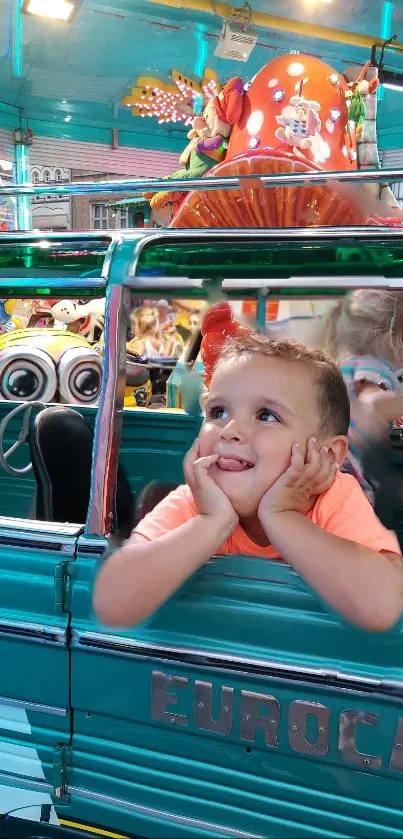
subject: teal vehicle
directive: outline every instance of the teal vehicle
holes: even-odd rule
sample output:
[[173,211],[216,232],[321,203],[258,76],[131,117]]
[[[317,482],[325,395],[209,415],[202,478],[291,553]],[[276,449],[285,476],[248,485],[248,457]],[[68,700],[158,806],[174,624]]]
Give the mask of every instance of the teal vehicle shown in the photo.
[[[92,614],[92,582],[110,541],[124,537],[128,506],[152,505],[152,493],[142,490],[158,481],[160,493],[181,479],[181,462],[202,421],[198,407],[181,410],[124,408],[126,326],[133,296],[203,298],[257,301],[258,316],[267,299],[338,297],[347,289],[369,286],[403,289],[403,233],[397,229],[312,229],[295,231],[134,231],[129,234],[3,234],[0,240],[0,286],[2,298],[106,297],[106,323],[102,386],[98,406],[0,402],[0,448],[3,453],[18,441],[20,449],[0,462],[0,834],[2,838],[104,837],[148,839],[202,837],[299,837],[402,837],[403,665],[401,628],[371,636],[335,618],[290,568],[277,562],[240,556],[212,558],[155,616],[135,631],[115,632],[101,627]],[[83,513],[78,521],[69,521],[73,494]],[[30,432],[26,445],[21,426]]]

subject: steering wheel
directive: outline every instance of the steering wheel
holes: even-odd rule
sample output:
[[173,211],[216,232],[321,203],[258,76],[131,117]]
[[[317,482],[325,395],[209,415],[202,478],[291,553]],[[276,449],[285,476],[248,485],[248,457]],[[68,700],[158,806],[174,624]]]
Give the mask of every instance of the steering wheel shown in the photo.
[[[8,474],[15,476],[20,476],[29,472],[32,470],[32,462],[21,468],[12,467],[7,461],[21,446],[27,442],[29,434],[31,415],[34,409],[45,409],[47,405],[40,402],[34,401],[27,403],[22,403],[5,416],[0,424],[0,467],[4,469]],[[16,415],[23,412],[22,428],[15,443],[6,451],[4,451],[4,436],[9,423]]]

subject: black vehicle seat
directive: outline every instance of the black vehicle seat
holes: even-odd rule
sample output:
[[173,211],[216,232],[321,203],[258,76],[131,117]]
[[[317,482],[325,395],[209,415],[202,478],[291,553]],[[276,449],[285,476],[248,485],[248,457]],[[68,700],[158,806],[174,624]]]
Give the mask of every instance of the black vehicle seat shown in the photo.
[[[48,407],[32,418],[29,439],[32,464],[37,486],[36,511],[36,520],[82,524],[86,521],[90,498],[93,440],[93,431],[81,414],[72,408],[60,405]],[[134,525],[134,500],[128,480],[119,465],[117,479],[115,515],[115,530],[121,538],[128,538]]]

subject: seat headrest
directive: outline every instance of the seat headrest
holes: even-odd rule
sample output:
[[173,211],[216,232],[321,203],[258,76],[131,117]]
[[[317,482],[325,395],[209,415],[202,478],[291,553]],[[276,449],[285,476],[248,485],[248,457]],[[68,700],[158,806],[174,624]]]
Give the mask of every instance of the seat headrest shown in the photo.
[[138,364],[131,362],[126,362],[126,382],[128,386],[135,387],[139,387],[147,383],[150,377],[148,368],[146,365]]

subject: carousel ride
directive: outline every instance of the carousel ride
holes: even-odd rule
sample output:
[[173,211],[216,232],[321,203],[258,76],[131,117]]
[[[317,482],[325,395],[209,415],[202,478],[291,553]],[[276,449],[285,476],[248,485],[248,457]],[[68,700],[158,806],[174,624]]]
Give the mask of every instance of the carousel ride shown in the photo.
[[268,63],[245,85],[239,77],[231,78],[215,96],[205,97],[205,108],[194,116],[188,136],[189,142],[180,157],[181,168],[170,176],[173,180],[204,177],[247,177],[240,189],[205,191],[201,188],[186,193],[167,191],[146,194],[152,208],[160,209],[170,203],[174,205],[175,211],[170,228],[254,228],[302,227],[334,225],[401,225],[403,217],[390,188],[329,183],[264,187],[261,176],[345,171],[352,172],[365,168],[380,168],[376,131],[377,93],[378,84],[377,69],[367,62],[360,71],[349,70],[343,75],[321,60],[310,55],[282,55]]

